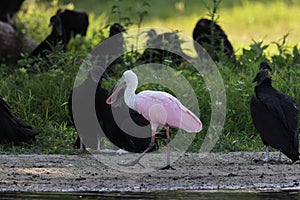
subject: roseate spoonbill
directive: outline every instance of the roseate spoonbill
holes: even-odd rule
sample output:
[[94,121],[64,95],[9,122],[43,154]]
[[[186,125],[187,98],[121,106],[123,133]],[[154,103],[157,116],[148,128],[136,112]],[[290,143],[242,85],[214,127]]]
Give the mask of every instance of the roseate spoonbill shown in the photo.
[[281,159],[281,152],[283,153],[294,162],[299,160],[298,117],[298,109],[295,103],[291,97],[278,91],[272,87],[271,78],[269,74],[267,68],[257,73],[256,77],[252,81],[256,82],[255,91],[256,96],[252,97],[250,105],[251,114],[254,125],[260,134],[262,141],[266,147],[266,156],[262,161],[269,162],[269,152],[268,145],[280,151],[278,161],[282,160]]
[[[97,91],[102,90],[102,95],[97,99],[95,99],[96,113],[99,122],[105,135],[109,140],[111,142],[119,148],[131,152],[136,153],[140,153],[144,151],[148,146],[151,141],[151,127],[143,129],[145,134],[142,138],[127,134],[125,130],[123,130],[121,126],[125,124],[130,126],[130,123],[134,123],[139,126],[146,126],[150,123],[144,117],[121,102],[115,107],[109,105],[105,103],[105,102],[108,97],[107,89],[106,91],[103,87],[102,89],[97,88]],[[155,146],[148,152],[158,150],[158,145],[155,141]],[[113,113],[118,113],[118,120],[115,119]],[[99,84],[98,87],[102,87]]]
[[[213,60],[218,61],[219,61],[222,56],[222,54],[226,56],[227,56],[228,60],[232,62],[236,61],[233,48],[225,33],[219,25],[215,22],[211,20],[202,18],[197,23],[193,31],[193,39],[203,47],[209,54]],[[199,57],[200,55],[201,57],[203,50],[198,48],[198,45],[195,45],[195,48],[198,53]]]
[[128,166],[132,166],[136,164],[140,164],[139,161],[152,147],[155,143],[155,135],[157,130],[160,125],[164,126],[166,130],[167,144],[167,165],[161,169],[173,169],[170,165],[170,143],[169,127],[180,128],[188,132],[200,132],[202,128],[202,124],[198,117],[189,110],[184,106],[173,96],[168,93],[160,91],[156,91],[146,90],[139,93],[135,95],[135,90],[137,89],[138,79],[135,73],[130,70],[124,72],[120,82],[113,93],[106,101],[109,104],[115,103],[117,95],[121,88],[126,85],[124,96],[125,102],[131,109],[135,110],[146,118],[150,122],[152,131],[152,138],[150,143],[148,147],[137,159],[129,163],[123,165]]
[[27,143],[35,139],[35,136],[39,134],[39,131],[32,129],[32,127],[28,125],[22,120],[16,117],[10,112],[9,107],[5,101],[0,97],[0,131],[1,129],[0,138],[0,143],[9,143],[13,142],[16,144],[23,142]]
[[[114,119],[112,111],[117,112],[120,117],[123,117],[123,121],[127,120],[128,122],[128,117],[132,119],[134,123],[140,126],[145,126],[150,123],[144,117],[133,110],[128,108],[127,106],[123,104],[118,107],[114,108],[109,105],[105,102],[108,97],[108,91],[101,87],[102,78],[109,79],[108,75],[104,72],[103,74],[99,81],[98,81],[97,77],[103,72],[103,69],[99,67],[95,67],[89,71],[87,78],[82,84],[74,89],[71,94],[69,98],[69,111],[71,118],[74,124],[72,108],[72,96],[74,91],[74,97],[80,98],[80,107],[85,110],[89,110],[93,113],[93,107],[91,101],[94,100],[95,102],[94,113],[95,111],[99,123],[105,135],[113,144],[122,149],[130,152],[139,153],[143,152],[148,146],[151,140],[151,128],[147,131],[145,137],[141,138],[132,136],[124,132],[118,125]],[[93,145],[92,147],[101,150],[100,142],[95,136],[99,137],[102,133],[95,133],[95,129],[89,126],[84,129],[84,134],[91,138],[94,142],[96,138],[97,140],[97,145]],[[83,145],[79,135],[74,146],[83,149]],[[97,85],[95,95],[95,99],[90,99],[93,95],[91,89]],[[153,151],[158,149],[158,143],[150,150]],[[87,112],[85,118],[90,118],[89,116],[90,112]]]

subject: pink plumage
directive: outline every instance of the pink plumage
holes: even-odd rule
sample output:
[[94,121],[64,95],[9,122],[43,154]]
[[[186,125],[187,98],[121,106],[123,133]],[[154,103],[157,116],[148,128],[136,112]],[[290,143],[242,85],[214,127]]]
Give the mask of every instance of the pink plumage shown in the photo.
[[146,90],[148,91],[143,91],[137,94],[135,103],[135,107],[136,111],[143,115],[146,119],[156,126],[152,128],[156,130],[157,126],[161,125],[165,126],[169,126],[175,128],[180,128],[188,132],[200,132],[202,128],[202,124],[198,117],[184,106],[182,105],[180,101],[173,96],[165,92],[157,91],[152,91]]

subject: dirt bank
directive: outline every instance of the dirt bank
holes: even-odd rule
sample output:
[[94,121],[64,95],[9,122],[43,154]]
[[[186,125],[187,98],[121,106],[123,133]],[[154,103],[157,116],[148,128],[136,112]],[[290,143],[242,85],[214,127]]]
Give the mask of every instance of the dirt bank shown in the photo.
[[[204,158],[196,154],[185,154],[173,165],[177,170],[156,170],[144,173],[133,173],[117,171],[101,163],[91,155],[0,155],[0,165],[1,169],[0,180],[0,190],[5,191],[111,191],[119,190],[124,191],[143,191],[175,189],[228,189],[261,190],[300,189],[300,163],[291,164],[284,156],[282,163],[271,163],[267,164],[254,162],[254,159],[263,157],[263,153],[259,152],[235,152],[233,153],[210,153]],[[271,152],[271,158],[275,158],[277,154]]]

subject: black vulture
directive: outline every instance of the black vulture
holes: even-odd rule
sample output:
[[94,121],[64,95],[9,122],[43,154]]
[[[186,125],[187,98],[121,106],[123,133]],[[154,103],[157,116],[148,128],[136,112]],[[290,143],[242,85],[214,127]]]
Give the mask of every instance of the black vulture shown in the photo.
[[294,162],[299,160],[299,151],[298,114],[298,109],[295,103],[291,97],[278,91],[272,87],[272,81],[267,69],[259,71],[253,81],[257,83],[255,87],[255,96],[252,97],[250,105],[251,114],[254,125],[260,134],[261,139],[266,147],[266,157],[262,161],[269,161],[269,155],[268,145],[280,151],[278,160],[282,159],[281,158],[281,152],[284,154]]
[[[223,55],[227,57],[229,61],[233,62],[234,63],[236,61],[233,47],[227,37],[227,36],[220,26],[215,22],[211,20],[202,18],[197,23],[193,31],[193,39],[198,43],[204,48],[214,61],[219,61],[222,56]],[[203,50],[201,49],[196,45],[195,44],[195,48],[197,52],[199,57],[203,56]]]
[[[148,38],[149,38],[146,43],[147,47],[139,59],[139,61],[149,63],[158,63],[162,64],[164,61],[168,61],[176,64],[180,64],[185,61],[180,55],[184,55],[188,58],[190,57],[185,54],[184,54],[182,49],[181,46],[181,42],[176,32],[168,32],[160,34],[157,34],[155,30],[154,29],[150,29],[147,33]],[[170,51],[168,50],[172,50],[172,52]]]
[[[106,70],[106,72],[110,74],[111,75],[115,75],[116,73],[115,69],[114,68],[115,65],[119,64],[123,65],[124,61],[123,54],[126,53],[126,45],[123,36],[124,33],[126,33],[126,29],[120,24],[119,23],[115,23],[110,26],[109,33],[109,38],[118,35],[112,39],[110,39],[108,44],[104,44],[108,46],[102,48],[105,49],[105,52],[102,52],[101,55],[104,58],[100,59],[105,63],[100,64],[103,66],[108,66]],[[110,61],[113,60],[111,63],[106,63],[104,62],[108,60]]]
[[10,111],[10,109],[6,102],[0,97],[0,138],[0,143],[12,143],[17,144],[23,142],[28,143],[34,140],[35,136],[39,134],[39,131],[32,129],[32,127],[28,125],[22,120],[14,116]]
[[63,9],[59,9],[56,14],[57,15],[53,15],[56,16],[60,17],[62,23],[63,33],[63,40],[64,44],[68,44],[69,40],[77,34],[84,36],[86,35],[87,29],[89,25],[89,21],[88,14],[85,12],[78,11],[74,10]]
[[63,49],[67,48],[66,47],[65,44],[61,43],[63,42],[62,36],[63,36],[62,24],[61,20],[58,16],[54,16],[52,17],[51,17],[49,26],[52,26],[52,30],[49,36],[47,36],[45,40],[40,43],[31,53],[31,56],[36,56],[45,57],[47,53],[53,49],[56,45],[61,44],[63,45]]
[[52,51],[53,47],[57,46],[58,44],[62,45],[62,50],[67,50],[67,45],[72,36],[79,34],[85,36],[89,23],[88,19],[88,15],[84,12],[63,9],[59,9],[55,15],[50,18],[50,22],[49,26],[52,26],[52,30],[49,36],[42,42],[31,52],[31,56],[39,56],[45,58],[47,53]]
[[[88,143],[88,148],[100,150],[100,146],[99,137],[103,132],[110,142],[116,146],[126,151],[139,153],[144,151],[148,147],[151,140],[151,129],[149,126],[148,137],[141,138],[135,137],[122,130],[119,126],[127,126],[125,130],[130,130],[130,122],[131,118],[138,126],[145,126],[149,124],[149,122],[139,114],[133,110],[129,109],[125,104],[116,107],[112,107],[105,102],[108,96],[108,91],[101,86],[101,81],[95,80],[97,73],[99,76],[99,70],[95,68],[89,72],[87,79],[79,86],[73,89],[73,97],[74,98],[82,98],[77,102],[81,104],[76,109],[76,105],[73,105],[72,94],[70,95],[69,102],[69,111],[74,124],[73,114],[73,110],[77,109],[76,111],[86,115],[82,120],[87,119],[87,126],[82,128],[85,130],[81,130],[84,135],[79,135],[82,137],[77,139],[75,146],[83,148],[82,141],[86,147],[86,143]],[[91,123],[92,118],[89,116],[91,112],[96,112],[97,123],[102,129],[89,126]],[[95,87],[95,83],[97,86],[94,99],[87,99],[92,96],[90,88]],[[119,119],[121,119],[121,122],[117,121],[117,123],[113,113],[117,113]],[[157,144],[150,150],[152,151],[157,150],[158,146]],[[108,77],[104,72],[104,78]],[[79,110],[80,107],[86,111]]]
[[[95,143],[96,139],[98,139],[96,134],[100,131],[96,128],[98,127],[88,126],[93,122],[89,122],[90,119],[96,118],[96,116],[91,116],[94,111],[95,113],[95,108],[93,103],[95,103],[93,98],[90,98],[95,96],[96,99],[100,99],[100,102],[102,96],[105,96],[107,92],[103,91],[102,89],[97,87],[97,85],[101,85],[102,78],[109,80],[109,76],[104,72],[102,68],[97,66],[89,70],[87,77],[82,84],[74,88],[73,89],[69,97],[68,104],[69,113],[71,117],[73,123],[76,128],[73,113],[73,109],[77,113],[86,116],[78,120],[88,120],[82,123],[84,127],[81,128],[81,130],[77,130],[77,132],[83,130],[85,138],[82,137],[83,143],[88,144],[88,147],[94,149],[99,149],[99,142]],[[83,149],[83,146],[79,136],[79,134],[74,146]],[[99,105],[104,107],[105,103],[105,100],[96,104],[98,109],[101,110],[105,109],[102,107],[98,107]],[[97,119],[93,124],[98,123]],[[93,90],[94,87],[96,91]]]
[[120,33],[125,32],[126,32],[126,30],[122,25],[118,23],[114,23],[114,24],[110,26],[109,35],[109,37],[111,37]]
[[263,70],[266,69],[270,71],[272,71],[272,69],[270,65],[266,62],[261,62],[259,68],[259,70]]
[[0,21],[6,22],[10,23],[14,16],[19,10],[20,9],[22,4],[24,0],[1,0],[0,3]]

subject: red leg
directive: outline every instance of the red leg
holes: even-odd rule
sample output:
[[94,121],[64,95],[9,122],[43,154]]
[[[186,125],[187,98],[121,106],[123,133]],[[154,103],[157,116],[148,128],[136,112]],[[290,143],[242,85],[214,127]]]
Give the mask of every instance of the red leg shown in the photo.
[[156,132],[154,131],[152,131],[152,135],[150,144],[149,145],[146,149],[138,158],[131,162],[127,163],[118,163],[119,165],[124,166],[133,166],[137,164],[138,164],[143,167],[145,167],[139,162],[142,157],[143,159],[143,157],[155,144],[155,136]]
[[165,167],[161,168],[162,170],[166,169],[170,169],[175,170],[175,168],[173,168],[170,164],[170,140],[169,127],[167,126],[164,128],[166,129],[167,145],[167,163]]

